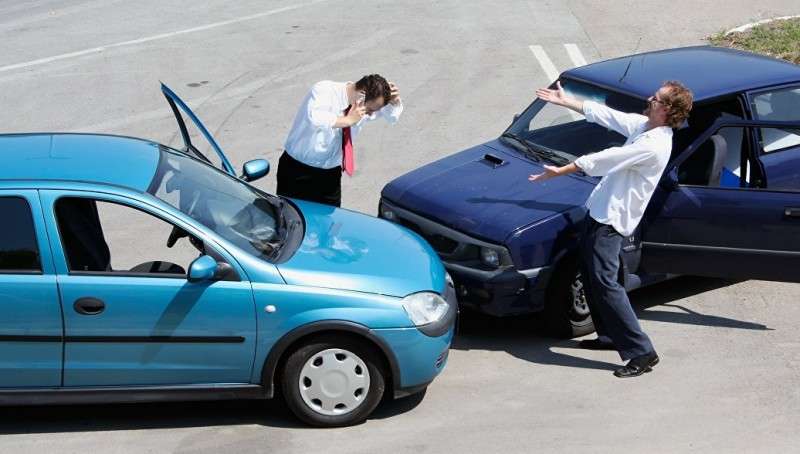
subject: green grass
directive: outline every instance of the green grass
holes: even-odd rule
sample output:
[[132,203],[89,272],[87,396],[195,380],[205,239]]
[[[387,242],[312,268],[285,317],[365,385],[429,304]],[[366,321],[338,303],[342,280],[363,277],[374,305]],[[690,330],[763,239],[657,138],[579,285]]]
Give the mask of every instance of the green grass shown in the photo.
[[708,38],[710,43],[717,46],[728,47],[745,50],[768,55],[786,60],[800,65],[800,17],[791,19],[780,20],[754,27],[746,31],[728,34],[721,32]]

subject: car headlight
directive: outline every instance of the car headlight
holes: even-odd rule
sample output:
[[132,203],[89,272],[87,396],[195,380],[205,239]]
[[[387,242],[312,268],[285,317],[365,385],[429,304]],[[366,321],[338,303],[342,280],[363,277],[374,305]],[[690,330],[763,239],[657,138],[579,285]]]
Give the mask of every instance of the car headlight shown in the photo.
[[438,321],[447,314],[449,307],[448,302],[438,294],[430,292],[420,292],[405,297],[402,301],[403,306],[409,317],[415,325],[419,326],[424,325]]
[[481,249],[481,261],[485,264],[492,267],[496,268],[500,266],[500,257],[498,251],[483,247]]
[[379,217],[383,218],[390,221],[394,221],[396,220],[396,216],[395,212],[383,204],[381,204],[379,210]]

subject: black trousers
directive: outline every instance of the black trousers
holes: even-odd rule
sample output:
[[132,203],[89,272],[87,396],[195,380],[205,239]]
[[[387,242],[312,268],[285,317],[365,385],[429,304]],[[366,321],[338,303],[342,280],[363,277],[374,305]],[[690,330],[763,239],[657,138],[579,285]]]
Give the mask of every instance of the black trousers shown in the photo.
[[623,360],[627,360],[654,351],[653,346],[648,336],[643,332],[620,279],[620,254],[623,238],[612,226],[599,223],[587,215],[586,228],[582,240],[581,249],[584,283],[587,290],[586,297],[598,336],[601,340],[613,342]]
[[291,157],[285,150],[279,160],[277,175],[277,194],[282,196],[300,199],[340,207],[341,203],[341,182],[342,170],[340,166],[330,169],[323,169],[307,165]]

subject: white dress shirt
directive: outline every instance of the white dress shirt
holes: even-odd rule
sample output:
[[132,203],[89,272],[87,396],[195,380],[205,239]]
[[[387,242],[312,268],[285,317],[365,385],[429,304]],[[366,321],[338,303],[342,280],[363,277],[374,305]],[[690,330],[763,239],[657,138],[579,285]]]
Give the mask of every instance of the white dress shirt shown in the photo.
[[631,235],[639,224],[652,195],[670,158],[672,146],[672,128],[664,126],[646,130],[647,117],[639,114],[619,112],[599,103],[585,100],[583,108],[586,119],[618,132],[628,138],[623,146],[609,148],[598,152],[582,156],[575,160],[575,164],[589,176],[604,176],[589,197],[586,204],[591,217],[600,223],[610,225],[623,236]]
[[[304,99],[297,113],[284,146],[285,150],[295,159],[307,165],[324,169],[329,169],[342,165],[342,129],[333,127],[338,117],[342,116],[350,103],[347,96],[347,82],[321,81],[314,85]],[[403,110],[401,102],[396,105],[387,103],[382,109],[370,115],[366,115],[356,124],[351,127],[351,138],[355,138],[365,123],[382,117],[392,124],[397,122]]]

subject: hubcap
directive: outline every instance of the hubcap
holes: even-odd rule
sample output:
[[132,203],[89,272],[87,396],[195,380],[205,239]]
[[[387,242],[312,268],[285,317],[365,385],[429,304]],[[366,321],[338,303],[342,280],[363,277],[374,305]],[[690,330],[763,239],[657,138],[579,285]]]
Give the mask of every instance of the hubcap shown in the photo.
[[306,362],[301,370],[299,378],[299,388],[302,399],[311,409],[318,413],[329,416],[340,415],[351,412],[365,401],[370,385],[369,371],[364,361],[351,352],[341,349],[327,349],[314,355]]
[[585,290],[580,272],[578,272],[571,286],[572,306],[573,319],[578,320],[584,319],[590,315],[590,312],[587,300],[586,302]]

